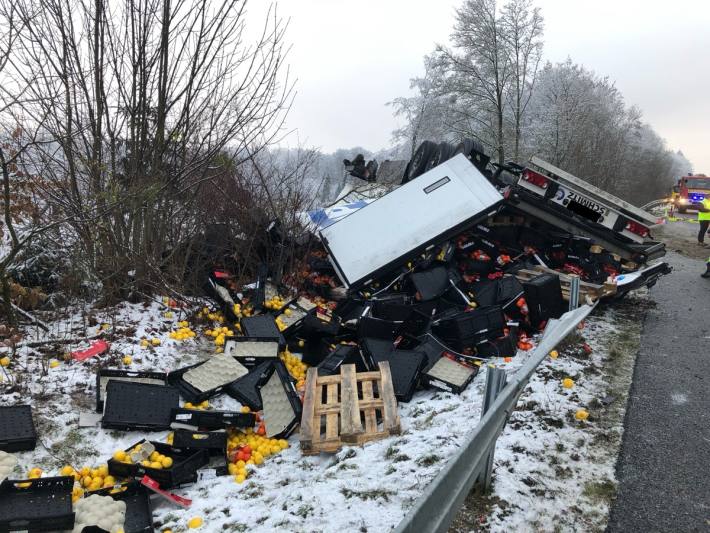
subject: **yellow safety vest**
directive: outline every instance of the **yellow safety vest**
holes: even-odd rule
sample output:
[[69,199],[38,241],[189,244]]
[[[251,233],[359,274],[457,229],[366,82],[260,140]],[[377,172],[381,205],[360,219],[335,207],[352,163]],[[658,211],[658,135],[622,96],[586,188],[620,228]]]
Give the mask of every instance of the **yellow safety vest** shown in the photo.
[[[698,220],[702,221],[703,220],[710,220],[710,211],[706,212],[700,212],[699,210],[698,215]],[[703,206],[704,207],[709,210],[710,210],[710,199],[706,198],[704,198],[702,202],[701,202]]]

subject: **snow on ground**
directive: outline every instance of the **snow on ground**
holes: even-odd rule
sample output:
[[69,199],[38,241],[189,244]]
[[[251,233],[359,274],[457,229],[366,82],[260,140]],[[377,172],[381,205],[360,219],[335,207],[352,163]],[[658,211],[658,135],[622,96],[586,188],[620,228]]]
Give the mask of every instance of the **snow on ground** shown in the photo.
[[[623,418],[641,327],[641,315],[648,301],[645,297],[635,297],[616,305],[598,310],[586,321],[583,337],[593,351],[585,353],[580,340],[562,349],[558,358],[545,360],[530,381],[497,444],[491,496],[483,499],[469,498],[454,525],[453,531],[603,531],[607,521],[610,502],[616,490],[615,467],[623,429]],[[590,412],[587,421],[576,421],[575,414],[580,407]],[[564,389],[561,381],[568,377],[574,379],[574,388]]]
[[[203,481],[174,491],[194,500],[191,508],[184,511],[160,499],[154,501],[154,516],[158,530],[184,531],[191,516],[204,517],[204,531],[386,531],[394,527],[481,418],[481,400],[485,377],[484,369],[461,395],[432,391],[418,391],[410,403],[400,405],[403,434],[361,447],[346,447],[337,454],[305,457],[299,452],[297,434],[289,439],[290,447],[252,470],[245,484],[236,484],[232,475]],[[61,352],[42,353],[37,349],[21,348],[7,367],[0,402],[4,405],[31,403],[40,440],[35,451],[18,453],[19,464],[13,476],[21,478],[36,465],[52,476],[65,464],[95,467],[105,463],[116,450],[126,448],[144,438],[164,441],[168,433],[127,432],[78,427],[79,412],[94,411],[97,367],[122,368],[122,356],[132,355],[131,370],[172,370],[202,360],[214,353],[213,341],[199,334],[202,329],[191,323],[199,339],[180,342],[169,339],[168,334],[184,316],[176,312],[171,319],[164,316],[165,309],[158,303],[142,305],[122,304],[109,310],[91,310],[92,319],[87,321],[87,310],[77,310],[52,325],[52,334],[65,336],[97,333],[102,323],[110,324],[111,353],[83,362],[64,362],[52,369],[47,361],[61,359]],[[580,459],[591,451],[586,427],[596,423],[594,408],[588,422],[574,422],[573,415],[578,407],[591,405],[605,387],[603,374],[588,373],[589,361],[562,353],[558,359],[544,362],[498,443],[495,474],[495,496],[508,504],[493,509],[489,518],[491,529],[524,531],[537,522],[543,530],[554,529],[553,519],[574,500],[585,513],[606,515],[606,504],[578,499],[588,481],[614,480],[612,458],[586,466]],[[588,318],[585,337],[594,350],[589,360],[598,366],[608,354],[604,341],[617,332],[613,310]],[[513,373],[528,358],[527,352],[520,352],[509,364],[497,358],[490,362]],[[239,409],[239,402],[222,396],[210,403],[216,409]],[[160,338],[163,344],[141,349],[139,342],[143,338]],[[572,390],[562,389],[560,381],[569,375],[578,382]],[[546,415],[533,423],[530,414],[543,408]],[[558,457],[557,464],[544,458]]]

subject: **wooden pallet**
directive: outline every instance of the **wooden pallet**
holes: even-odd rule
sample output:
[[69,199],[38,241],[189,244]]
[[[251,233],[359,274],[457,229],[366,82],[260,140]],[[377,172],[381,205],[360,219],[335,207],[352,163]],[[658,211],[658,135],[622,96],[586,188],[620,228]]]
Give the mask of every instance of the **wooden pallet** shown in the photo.
[[401,428],[389,365],[387,361],[379,363],[379,371],[357,373],[354,365],[341,365],[340,375],[326,376],[319,376],[316,367],[309,368],[307,373],[300,431],[300,443],[303,455],[313,455],[323,452],[335,453],[345,444],[361,445],[369,441],[378,440],[400,433]]
[[[580,281],[580,304],[589,302],[593,303],[599,299],[615,295],[617,288],[615,283],[606,283],[602,285]],[[570,284],[571,276],[542,266],[536,266],[533,270],[525,269],[518,270],[514,273],[517,279],[522,282],[527,281],[542,274],[551,273],[559,276],[561,285],[563,298],[569,302]]]

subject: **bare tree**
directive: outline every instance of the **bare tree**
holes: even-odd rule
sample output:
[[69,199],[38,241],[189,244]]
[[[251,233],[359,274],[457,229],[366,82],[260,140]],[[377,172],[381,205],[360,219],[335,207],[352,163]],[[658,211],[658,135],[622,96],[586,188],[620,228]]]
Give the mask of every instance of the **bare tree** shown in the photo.
[[513,142],[513,161],[519,161],[523,119],[533,93],[543,47],[542,37],[543,31],[543,18],[538,7],[532,7],[532,0],[511,0],[502,7],[500,23],[510,61],[512,71],[511,82],[508,92],[508,101],[512,114],[512,119],[514,131]]
[[456,20],[452,36],[453,50],[440,46],[436,50],[448,64],[448,69],[451,73],[449,90],[459,96],[457,108],[461,120],[471,122],[470,133],[495,150],[498,161],[502,163],[505,159],[504,135],[506,99],[510,82],[514,73],[510,55],[506,49],[507,41],[498,15],[496,0],[466,0],[456,13]]
[[40,169],[47,183],[47,199],[66,216],[91,265],[100,274],[106,293],[116,295],[128,282],[128,271],[134,271],[137,284],[178,276],[176,251],[201,228],[197,200],[205,184],[231,172],[275,140],[290,104],[293,89],[284,60],[287,50],[284,39],[287,24],[271,8],[256,38],[250,41],[245,27],[253,22],[247,15],[246,0],[143,0],[82,2],[75,0],[6,0],[6,6],[14,2],[24,27],[19,37],[10,87],[17,93],[24,91],[11,117],[38,127],[40,143],[24,153],[20,163],[29,168]]

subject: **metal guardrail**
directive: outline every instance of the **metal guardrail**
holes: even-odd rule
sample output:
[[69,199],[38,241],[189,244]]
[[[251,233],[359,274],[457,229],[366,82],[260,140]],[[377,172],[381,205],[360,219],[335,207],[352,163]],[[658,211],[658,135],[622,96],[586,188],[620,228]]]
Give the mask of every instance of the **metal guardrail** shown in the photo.
[[652,201],[642,206],[641,209],[648,211],[649,210],[655,208],[653,207],[658,207],[665,204],[671,203],[669,199],[665,198],[661,199],[660,199]]
[[[501,377],[502,370],[489,368],[488,382],[496,382],[488,391],[484,405],[490,403],[480,422],[462,445],[460,450],[442,469],[426,488],[408,513],[393,531],[400,533],[445,532],[477,480],[482,480],[484,485],[489,482],[496,441],[530,378],[543,360],[592,310],[595,306],[584,305],[555,319],[549,321],[540,342],[528,360],[512,377],[507,384]],[[495,397],[495,387],[505,384]]]

